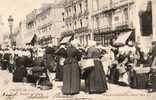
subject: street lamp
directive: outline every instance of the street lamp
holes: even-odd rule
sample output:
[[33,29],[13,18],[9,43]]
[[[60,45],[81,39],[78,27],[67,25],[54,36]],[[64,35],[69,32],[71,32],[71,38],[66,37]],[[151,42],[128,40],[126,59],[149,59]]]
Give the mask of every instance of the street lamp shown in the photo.
[[13,31],[12,33],[13,28],[13,24],[14,18],[13,20],[12,16],[9,16],[8,21],[10,30],[10,34],[9,37],[11,41],[11,46],[13,46],[13,41],[14,43],[13,36]]

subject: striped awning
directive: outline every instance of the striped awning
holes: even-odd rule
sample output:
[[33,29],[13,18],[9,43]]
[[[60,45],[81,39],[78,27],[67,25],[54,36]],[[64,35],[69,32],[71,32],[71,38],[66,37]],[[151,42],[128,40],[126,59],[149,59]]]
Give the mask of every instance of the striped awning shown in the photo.
[[73,36],[66,36],[68,37],[64,37],[61,41],[60,44],[66,43],[70,41],[72,37]]
[[125,32],[120,34],[117,39],[114,43],[114,45],[125,45],[127,40],[130,36],[132,33],[132,31],[128,31],[130,32]]

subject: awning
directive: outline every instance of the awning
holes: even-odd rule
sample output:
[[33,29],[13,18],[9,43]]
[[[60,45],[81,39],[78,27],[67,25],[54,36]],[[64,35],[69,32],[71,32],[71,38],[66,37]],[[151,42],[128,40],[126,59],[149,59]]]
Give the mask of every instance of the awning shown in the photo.
[[24,43],[27,44],[31,44],[32,40],[34,40],[34,39],[36,35],[34,33],[33,35],[27,36],[25,36],[24,40],[25,38]]
[[125,45],[127,40],[130,36],[132,32],[133,31],[128,31],[130,32],[125,32],[120,34],[117,39],[114,43],[115,46],[118,46]]
[[73,36],[66,36],[68,37],[64,37],[61,41],[60,44],[61,44],[65,43],[70,42],[70,41],[72,37]]
[[24,41],[25,45],[27,43],[30,43],[33,37],[34,36],[28,36],[30,37],[26,37]]
[[38,35],[37,38],[38,40],[50,37],[53,37],[49,34],[41,34],[43,35]]

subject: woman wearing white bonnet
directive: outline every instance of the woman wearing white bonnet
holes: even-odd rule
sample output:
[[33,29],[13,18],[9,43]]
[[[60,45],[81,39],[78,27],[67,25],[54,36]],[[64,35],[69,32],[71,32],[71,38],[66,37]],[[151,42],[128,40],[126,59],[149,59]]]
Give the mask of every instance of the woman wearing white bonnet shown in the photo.
[[80,44],[79,40],[77,39],[75,39],[71,41],[71,45],[77,48]]
[[63,73],[63,86],[62,90],[63,94],[68,95],[78,94],[80,90],[80,70],[78,62],[81,58],[81,55],[78,49],[77,48],[79,45],[79,41],[77,40],[73,40],[72,42],[71,40],[71,45],[68,45],[66,51],[67,56],[64,62]]
[[91,47],[96,46],[96,41],[90,40],[88,42],[88,47]]
[[99,49],[94,46],[96,46],[96,42],[94,41],[89,41],[88,45],[89,47],[87,51],[87,55],[88,59],[93,59],[94,64],[91,69],[87,69],[89,70],[85,72],[86,77],[85,80],[86,91],[87,91],[92,94],[95,93],[100,93],[107,92],[105,91],[109,88],[107,88],[106,77],[105,73],[103,69],[102,62],[100,60],[101,53],[100,53]]
[[48,47],[53,47],[53,44],[48,44]]

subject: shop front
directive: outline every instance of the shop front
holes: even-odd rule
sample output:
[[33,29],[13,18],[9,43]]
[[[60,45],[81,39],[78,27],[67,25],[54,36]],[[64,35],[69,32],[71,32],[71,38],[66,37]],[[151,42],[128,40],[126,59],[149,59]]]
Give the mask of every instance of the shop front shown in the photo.
[[106,46],[108,46],[114,38],[115,39],[116,39],[118,34],[116,33],[103,33],[99,34],[94,34],[94,40],[101,43],[101,45]]
[[48,44],[57,45],[58,45],[59,39],[60,38],[55,37],[50,36],[52,35],[42,35],[44,36],[39,36],[37,37],[38,43],[39,45],[43,46],[47,46]]
[[94,40],[98,42],[102,45],[104,46],[108,46],[108,45],[113,43],[114,45],[113,41],[115,41],[115,44],[118,44],[116,45],[121,44],[126,44],[127,42],[127,40],[135,41],[135,35],[134,30],[126,30],[122,31],[113,31],[104,33],[100,32],[102,33],[94,33]]

